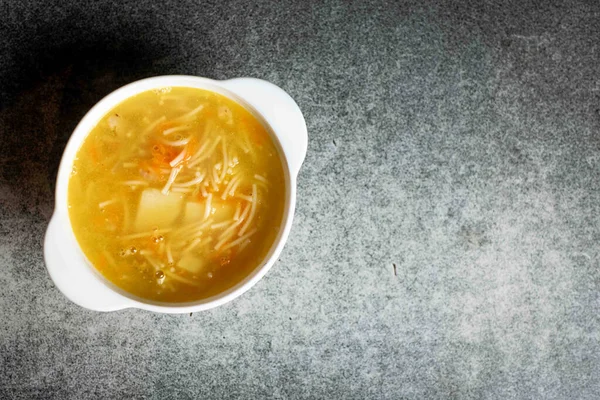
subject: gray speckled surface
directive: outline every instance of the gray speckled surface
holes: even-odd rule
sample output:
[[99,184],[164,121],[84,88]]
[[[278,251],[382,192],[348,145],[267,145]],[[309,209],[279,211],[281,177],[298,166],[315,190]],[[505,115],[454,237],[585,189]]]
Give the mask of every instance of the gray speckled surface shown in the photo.
[[[291,2],[275,5],[247,1],[210,4],[141,0],[111,3],[0,1],[0,398],[321,398],[600,399],[600,4],[592,1],[498,3],[490,1],[445,4],[441,2]],[[288,91],[304,110],[310,137],[307,159],[299,177],[298,207],[293,229],[280,261],[255,288],[227,306],[192,316],[168,316],[133,310],[104,314],[84,310],[65,300],[49,279],[42,260],[42,237],[53,207],[53,183],[60,155],[72,129],[88,108],[111,90],[138,78],[174,72],[218,78],[249,76],[270,80]]]

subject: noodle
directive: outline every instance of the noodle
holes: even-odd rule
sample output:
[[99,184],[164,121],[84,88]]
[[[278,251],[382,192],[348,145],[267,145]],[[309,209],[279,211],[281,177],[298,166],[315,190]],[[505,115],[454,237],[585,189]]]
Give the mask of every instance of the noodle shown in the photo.
[[244,225],[243,225],[238,234],[241,237],[248,228],[254,217],[256,210],[258,198],[257,200],[257,189],[256,184],[252,184],[252,199],[250,215],[249,215],[248,219]]

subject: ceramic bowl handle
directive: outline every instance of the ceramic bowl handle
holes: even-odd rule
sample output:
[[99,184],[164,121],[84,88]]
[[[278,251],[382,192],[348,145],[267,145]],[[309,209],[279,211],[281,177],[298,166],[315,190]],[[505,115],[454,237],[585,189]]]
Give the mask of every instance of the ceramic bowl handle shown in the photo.
[[284,90],[269,82],[254,78],[237,78],[221,82],[226,88],[244,99],[260,112],[276,133],[282,146],[292,174],[295,179],[306,156],[308,140],[306,124],[300,108],[296,103]]
[[132,306],[131,300],[115,292],[103,283],[86,264],[85,258],[78,252],[78,247],[76,243],[70,243],[75,238],[70,238],[71,233],[66,230],[61,224],[60,218],[55,214],[52,218],[46,232],[44,247],[45,264],[52,279],[59,290],[69,299],[80,306],[97,311],[114,311]]

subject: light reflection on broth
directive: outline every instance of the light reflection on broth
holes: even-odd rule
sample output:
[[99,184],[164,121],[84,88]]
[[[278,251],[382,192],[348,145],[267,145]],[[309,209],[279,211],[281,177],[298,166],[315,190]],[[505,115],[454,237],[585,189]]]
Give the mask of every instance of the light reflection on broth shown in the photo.
[[263,261],[278,233],[284,207],[285,183],[281,160],[269,134],[256,118],[239,104],[217,93],[191,88],[174,87],[142,93],[126,100],[108,113],[90,133],[78,151],[69,183],[69,214],[74,233],[84,253],[97,270],[119,287],[141,297],[159,301],[174,302],[194,301],[220,293],[238,283]]

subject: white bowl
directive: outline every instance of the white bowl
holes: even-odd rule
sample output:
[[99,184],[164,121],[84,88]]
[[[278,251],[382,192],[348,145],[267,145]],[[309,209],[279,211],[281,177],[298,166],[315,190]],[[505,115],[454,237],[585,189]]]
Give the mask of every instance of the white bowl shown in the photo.
[[[240,78],[222,81],[190,76],[160,76],[131,83],[111,93],[94,106],[84,117],[75,129],[63,153],[57,178],[55,210],[47,229],[44,246],[44,257],[49,274],[60,291],[73,302],[88,309],[100,311],[112,311],[131,307],[165,313],[185,313],[202,311],[221,305],[239,296],[259,281],[274,264],[282,250],[291,228],[296,199],[296,178],[307,151],[307,130],[303,116],[298,106],[290,96],[280,88],[268,82],[252,78]],[[285,208],[279,234],[267,256],[259,266],[237,285],[215,296],[194,302],[182,303],[157,302],[135,296],[119,288],[101,275],[89,262],[80,248],[72,229],[68,213],[67,196],[69,178],[75,156],[85,138],[102,117],[122,101],[136,94],[161,87],[189,87],[205,89],[222,94],[240,103],[256,116],[270,132],[282,158],[286,182]]]

